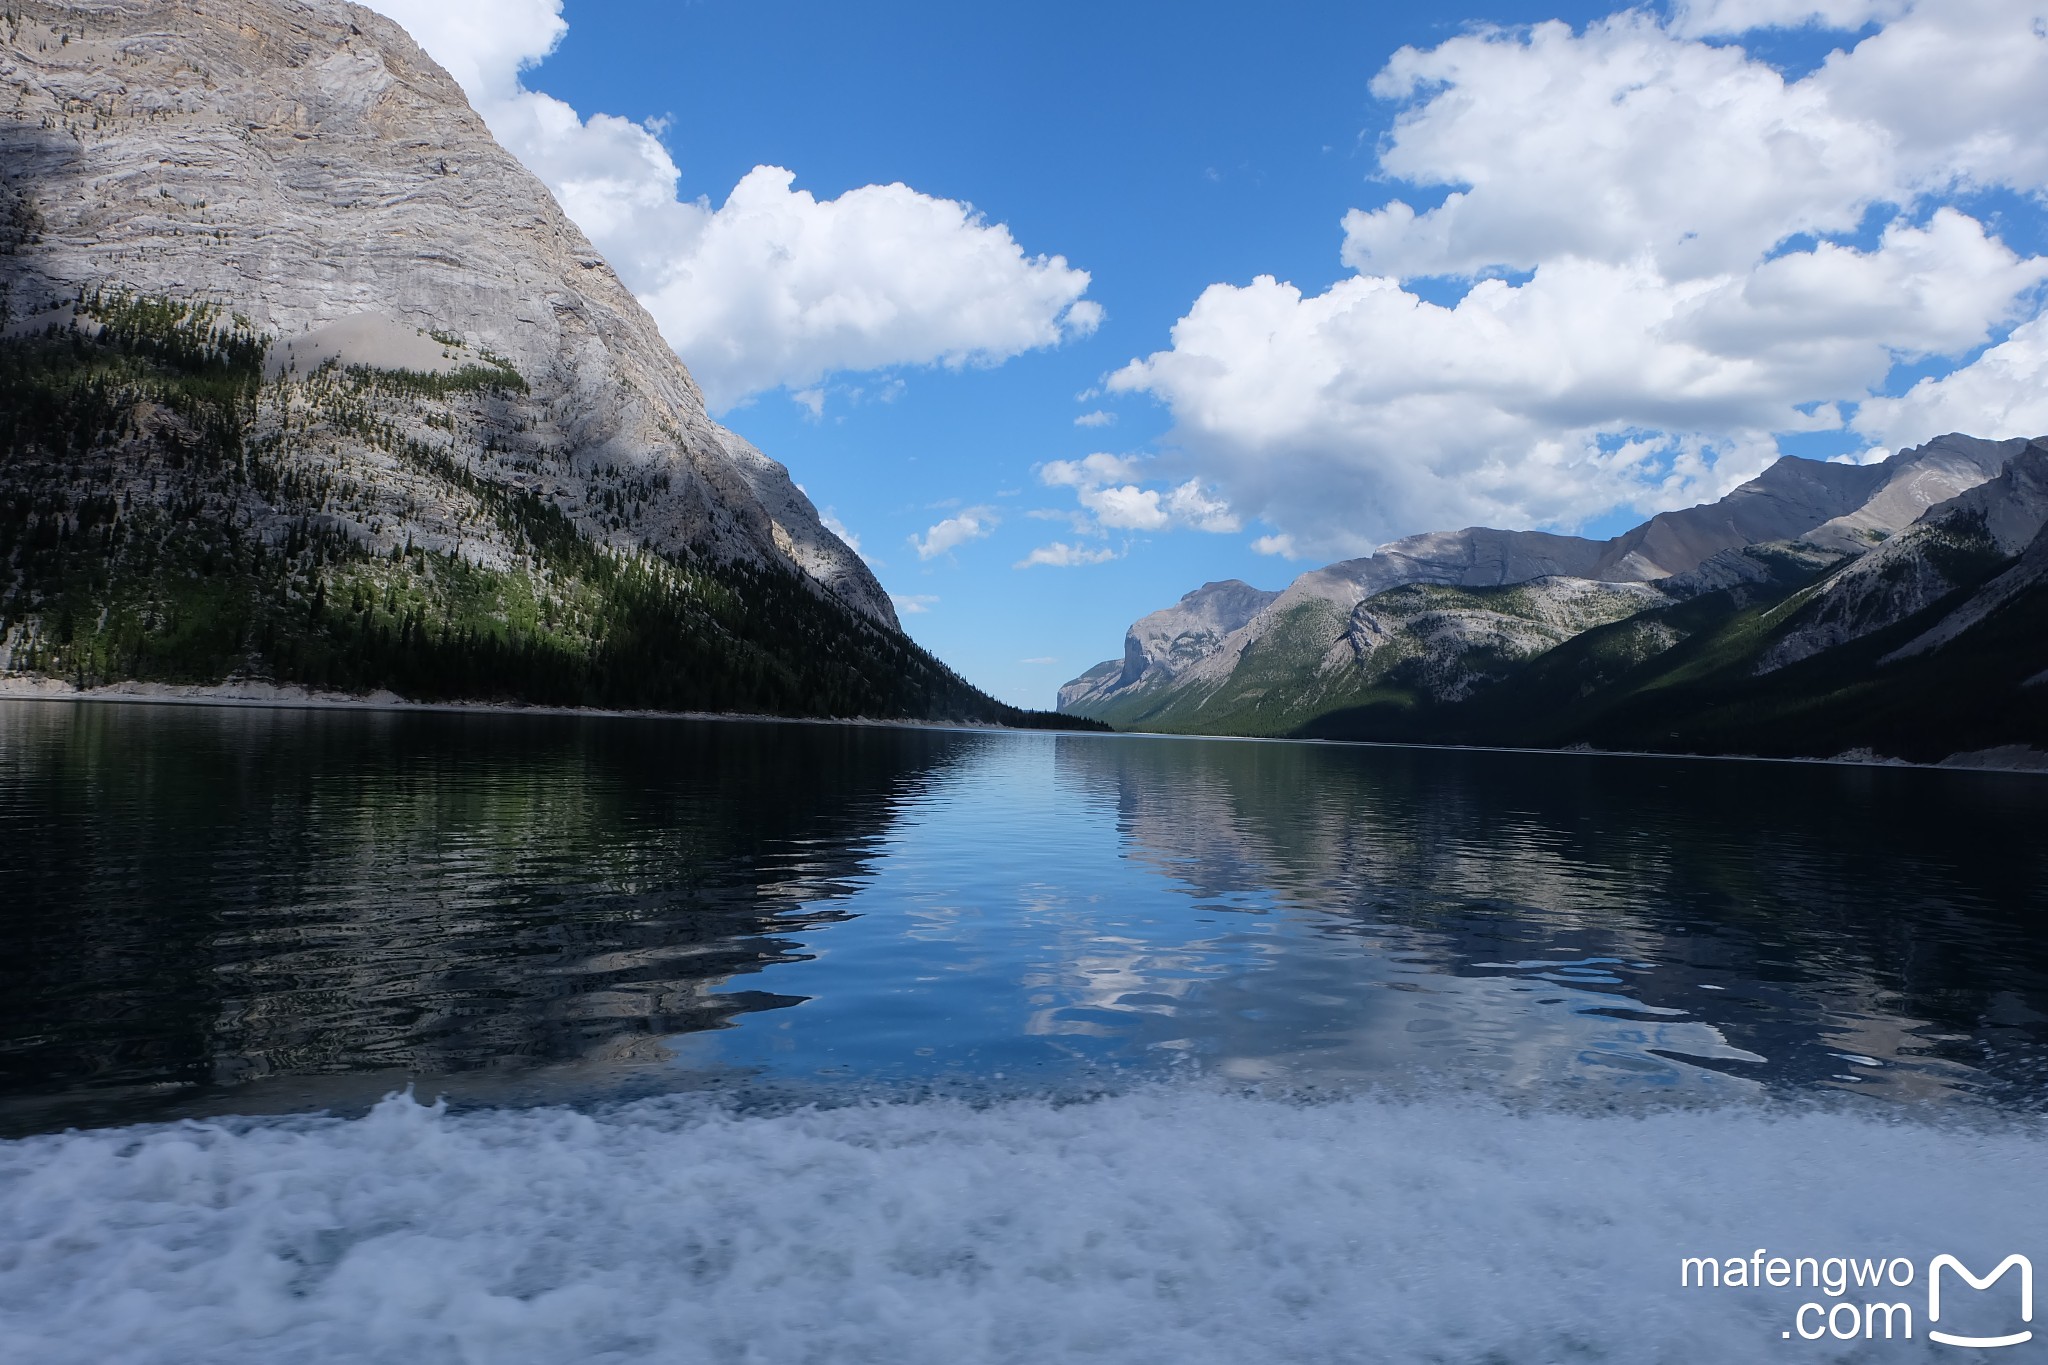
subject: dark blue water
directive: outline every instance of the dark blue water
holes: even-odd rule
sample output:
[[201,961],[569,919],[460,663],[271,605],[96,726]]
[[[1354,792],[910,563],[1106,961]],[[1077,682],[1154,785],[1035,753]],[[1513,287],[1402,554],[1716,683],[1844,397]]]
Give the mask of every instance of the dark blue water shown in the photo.
[[1180,1074],[1317,1087],[1452,1085],[1488,1095],[1601,1102],[1835,1091],[1884,1101],[2040,1109],[2048,1093],[2048,778],[1984,773],[811,725],[19,702],[0,703],[0,1115],[12,1133],[206,1113],[360,1108],[408,1079],[469,1104],[568,1101],[701,1088],[1070,1091]]

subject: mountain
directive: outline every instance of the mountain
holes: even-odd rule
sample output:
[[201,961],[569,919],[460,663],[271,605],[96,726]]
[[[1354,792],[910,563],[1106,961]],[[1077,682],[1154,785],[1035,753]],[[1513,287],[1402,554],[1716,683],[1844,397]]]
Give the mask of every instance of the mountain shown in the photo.
[[1848,554],[1854,554],[1912,524],[1926,510],[1994,476],[2026,442],[1990,441],[1952,434],[1870,466],[1847,465],[1784,457],[1716,503],[1663,513],[1608,542],[1593,577],[1659,579],[1688,572],[1721,552],[1780,541],[1799,541]]
[[497,145],[452,80],[393,22],[340,0],[111,0],[73,6],[23,0],[0,17],[0,66],[13,95],[0,120],[0,670],[92,683],[127,677],[210,684],[231,677],[441,697],[814,714],[1016,719],[905,638],[884,590],[777,463],[708,418],[701,393],[646,313],[538,181]]
[[[1890,663],[1932,653],[2029,598],[2039,596],[2048,582],[2048,450],[2038,443],[2015,461],[2002,476],[1962,499],[1940,526],[1943,536],[1979,536],[1988,543],[1980,551],[1996,552],[2016,546],[2024,546],[2011,562],[1995,564],[1998,569],[1952,610],[1946,612],[1925,631],[1884,657],[1882,662]],[[2031,686],[2048,682],[2048,672],[2027,678]]]
[[1154,685],[1168,682],[1183,669],[1212,655],[1230,635],[1239,630],[1278,596],[1236,580],[1209,583],[1183,597],[1175,606],[1150,614],[1134,624],[1127,633],[1125,658],[1102,663],[1060,689],[1058,703],[1062,712],[1080,710],[1094,700],[1143,684]]
[[1881,544],[1792,599],[1786,606],[1786,624],[1757,663],[1757,673],[1768,673],[1886,629],[1979,582],[1987,570],[2021,554],[2037,536],[2048,516],[2048,444],[2037,442],[2021,451],[1998,475],[1931,509],[1906,533]]
[[[1988,441],[1952,434],[1866,467],[1785,458],[1717,503],[1661,515],[1607,542],[1479,529],[1399,540],[1371,556],[1304,574],[1238,628],[1174,671],[1138,671],[1099,666],[1062,691],[1061,707],[1127,728],[1402,740],[1829,754],[1883,740],[1889,753],[1936,758],[1967,748],[2048,741],[2038,677],[2048,670],[2048,635],[2023,628],[2042,607],[2043,523],[2048,521],[2048,441]],[[1975,696],[1967,717],[1943,695]]]

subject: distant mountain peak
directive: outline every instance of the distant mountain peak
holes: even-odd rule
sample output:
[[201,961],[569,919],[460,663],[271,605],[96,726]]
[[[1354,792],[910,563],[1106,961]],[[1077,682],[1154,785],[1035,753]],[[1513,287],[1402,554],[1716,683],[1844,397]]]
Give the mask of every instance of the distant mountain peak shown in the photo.
[[[1208,587],[1132,626],[1123,660],[1100,664],[1061,690],[1061,708],[1120,724],[1211,732],[1290,733],[1345,707],[1447,705],[1476,696],[1567,641],[1614,626],[1603,660],[1582,686],[1673,648],[1699,627],[1668,622],[1666,608],[1712,596],[1737,613],[1751,600],[1773,600],[1818,577],[1821,581],[1783,606],[1755,663],[1761,674],[1884,630],[1956,590],[1986,563],[2036,543],[2048,504],[2036,495],[2036,469],[2048,446],[1950,433],[1867,466],[1784,457],[1716,502],[1658,514],[1610,540],[1478,527],[1403,537],[1366,556],[1306,571],[1219,637],[1213,612],[1196,631],[1188,621]],[[2033,583],[2016,568],[1997,603]]]

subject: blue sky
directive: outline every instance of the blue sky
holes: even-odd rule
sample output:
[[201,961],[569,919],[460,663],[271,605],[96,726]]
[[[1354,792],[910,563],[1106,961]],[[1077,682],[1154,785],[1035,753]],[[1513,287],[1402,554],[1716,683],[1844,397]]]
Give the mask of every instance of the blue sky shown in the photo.
[[[2048,326],[2040,326],[2047,161],[2027,115],[2048,72],[2048,21],[2029,0],[1955,0],[1921,13],[1893,0],[1712,0],[1680,13],[1500,4],[1451,7],[1042,4],[1026,10],[886,3],[381,3],[459,77],[502,140],[540,173],[649,305],[727,423],[781,461],[873,563],[913,635],[980,685],[1018,704],[1048,705],[1057,684],[1119,650],[1126,624],[1209,579],[1240,577],[1264,587],[1401,534],[1478,522],[1612,533],[1655,509],[1714,497],[1781,451],[1844,459],[1959,427],[1990,436],[2048,431]],[[813,311],[781,330],[758,322],[778,298]],[[1924,93],[1953,71],[1970,85],[1931,113]]]

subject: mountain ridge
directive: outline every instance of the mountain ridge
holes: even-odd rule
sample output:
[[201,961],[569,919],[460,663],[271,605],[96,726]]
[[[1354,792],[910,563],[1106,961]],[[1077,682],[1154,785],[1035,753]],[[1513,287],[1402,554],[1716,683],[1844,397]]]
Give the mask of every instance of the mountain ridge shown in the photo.
[[[1061,708],[1127,728],[1229,733],[1421,738],[1485,733],[1491,742],[1516,742],[1542,728],[1512,700],[1538,659],[1581,637],[1597,640],[1604,660],[1574,686],[1596,699],[1620,677],[1751,611],[1777,611],[1747,668],[1760,676],[1869,637],[1951,598],[2021,552],[2048,516],[2048,493],[2036,473],[2048,445],[1950,434],[1863,467],[1786,458],[1717,503],[1662,514],[1605,542],[1485,528],[1404,538],[1366,557],[1303,573],[1241,627],[1194,659],[1129,680],[1101,664],[1061,691]],[[2032,591],[2034,581],[2016,570],[1984,617]],[[1887,584],[1886,593],[1855,591],[1863,580]]]

